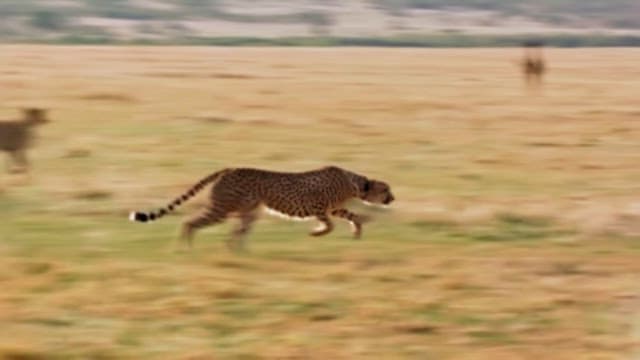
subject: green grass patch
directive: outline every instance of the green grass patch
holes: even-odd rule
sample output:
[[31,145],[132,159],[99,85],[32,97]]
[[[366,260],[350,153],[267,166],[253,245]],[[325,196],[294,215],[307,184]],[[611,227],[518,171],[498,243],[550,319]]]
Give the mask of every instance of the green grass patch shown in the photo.
[[497,215],[494,222],[488,225],[473,230],[468,236],[475,241],[492,242],[515,241],[537,240],[549,237],[559,233],[552,220],[548,218],[526,216],[513,213],[502,213]]

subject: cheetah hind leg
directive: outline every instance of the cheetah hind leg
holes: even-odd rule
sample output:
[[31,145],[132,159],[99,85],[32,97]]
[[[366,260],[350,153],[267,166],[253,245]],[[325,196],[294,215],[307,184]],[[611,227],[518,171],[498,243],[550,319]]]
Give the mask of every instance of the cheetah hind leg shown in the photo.
[[16,162],[19,166],[18,172],[23,173],[29,172],[28,171],[29,167],[29,163],[25,150],[19,150],[14,153],[14,158]]
[[327,215],[323,214],[324,215],[317,215],[316,217],[321,223],[321,225],[310,233],[311,236],[321,236],[325,235],[329,233],[333,230],[333,224],[332,222]]
[[10,152],[11,161],[7,158],[6,166],[9,173],[26,173],[28,168],[28,161],[24,150],[18,150]]
[[257,218],[255,211],[248,211],[240,213],[240,223],[238,227],[233,230],[231,237],[226,243],[228,248],[233,252],[246,252],[245,243],[244,239],[249,232],[253,223],[254,223]]
[[227,213],[222,209],[214,207],[206,209],[200,213],[193,216],[184,222],[182,226],[181,239],[183,244],[187,245],[188,249],[192,249],[192,241],[195,231],[201,228],[219,223],[226,219]]

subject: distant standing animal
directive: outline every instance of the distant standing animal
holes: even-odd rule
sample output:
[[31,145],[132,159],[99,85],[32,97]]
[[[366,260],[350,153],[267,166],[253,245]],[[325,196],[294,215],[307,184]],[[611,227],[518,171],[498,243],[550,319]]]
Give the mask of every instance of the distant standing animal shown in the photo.
[[521,63],[522,71],[525,77],[526,84],[531,87],[538,87],[542,84],[542,80],[546,70],[546,65],[542,51],[543,43],[536,41],[530,41],[525,43],[525,53]]
[[[27,108],[23,110],[23,117],[21,120],[5,121],[0,121],[0,150],[8,152],[17,168],[16,171],[26,171],[29,165],[26,155],[27,148],[31,145],[34,136],[33,132],[33,128],[39,125],[49,122],[46,114],[46,110],[37,108]],[[9,170],[11,170],[9,163],[7,163]]]
[[389,204],[395,200],[388,183],[368,178],[335,166],[330,166],[315,170],[297,173],[272,171],[248,168],[229,168],[215,172],[204,178],[167,206],[151,212],[131,212],[130,221],[146,222],[156,220],[170,212],[200,191],[209,183],[214,183],[211,189],[210,202],[204,211],[183,222],[181,238],[191,247],[193,234],[197,229],[218,223],[232,215],[239,216],[241,223],[234,231],[227,244],[231,250],[243,250],[243,239],[257,217],[257,210],[264,205],[268,211],[292,218],[316,218],[322,225],[309,234],[313,236],[319,236],[327,234],[333,230],[332,216],[345,219],[352,224],[354,238],[360,238],[362,230],[362,224],[368,219],[364,216],[355,214],[343,207],[348,199],[357,198],[369,203],[380,204]]
[[544,61],[540,58],[525,58],[522,62],[523,73],[524,73],[527,84],[530,85],[537,86],[541,84],[542,80],[545,70],[545,65]]

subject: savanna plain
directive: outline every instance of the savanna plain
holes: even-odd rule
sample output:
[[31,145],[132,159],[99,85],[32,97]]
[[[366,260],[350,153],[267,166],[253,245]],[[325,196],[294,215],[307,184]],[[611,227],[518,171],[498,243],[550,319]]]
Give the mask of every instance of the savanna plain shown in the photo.
[[[640,356],[640,81],[640,49],[547,49],[550,70],[541,89],[526,89],[518,65],[520,49],[455,49],[102,47],[0,46],[0,119],[16,118],[19,106],[40,106],[50,109],[50,123],[37,128],[37,141],[29,153],[32,166],[28,174],[0,173],[0,359],[630,359]],[[129,210],[158,208],[209,173],[224,167],[250,166],[285,171],[301,171],[332,164],[389,182],[397,199],[390,208],[366,207],[354,201],[350,209],[373,217],[359,242],[351,239],[348,224],[337,220],[335,232],[318,239],[306,235],[311,225],[262,216],[247,239],[247,254],[231,254],[222,242],[235,224],[233,220],[197,233],[193,251],[173,252],[181,220],[205,204],[206,190],[174,214],[150,225],[127,222]]]

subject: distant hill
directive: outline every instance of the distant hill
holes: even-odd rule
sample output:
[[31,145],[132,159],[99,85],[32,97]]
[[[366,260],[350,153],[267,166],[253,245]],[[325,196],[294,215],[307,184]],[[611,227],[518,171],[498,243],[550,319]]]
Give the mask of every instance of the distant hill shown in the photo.
[[248,42],[279,43],[280,39],[297,39],[292,45],[304,38],[317,39],[310,44],[330,44],[337,39],[356,44],[363,39],[389,41],[400,39],[409,43],[418,39],[441,39],[442,45],[452,41],[454,46],[458,39],[466,38],[469,45],[475,44],[467,38],[494,39],[509,36],[552,35],[565,39],[599,36],[637,39],[640,35],[640,0],[535,0],[289,0],[285,1],[263,0],[62,0],[1,0],[0,5],[0,42],[90,42],[209,43],[238,43],[242,39]]

